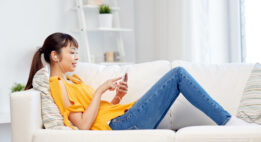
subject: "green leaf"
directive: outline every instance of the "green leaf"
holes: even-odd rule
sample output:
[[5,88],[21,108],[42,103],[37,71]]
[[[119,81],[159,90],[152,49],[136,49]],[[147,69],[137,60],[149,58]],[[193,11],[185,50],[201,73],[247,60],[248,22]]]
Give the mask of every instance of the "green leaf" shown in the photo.
[[11,91],[12,93],[15,92],[19,91],[23,91],[25,89],[25,85],[18,83],[16,83],[12,86]]
[[99,13],[102,14],[107,14],[111,13],[111,10],[109,6],[110,5],[102,4],[100,5],[99,6]]

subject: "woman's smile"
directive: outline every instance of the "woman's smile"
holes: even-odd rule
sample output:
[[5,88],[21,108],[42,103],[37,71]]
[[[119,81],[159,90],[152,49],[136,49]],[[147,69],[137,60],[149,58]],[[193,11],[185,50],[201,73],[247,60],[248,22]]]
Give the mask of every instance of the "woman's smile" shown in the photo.
[[76,67],[77,63],[72,63],[73,67]]

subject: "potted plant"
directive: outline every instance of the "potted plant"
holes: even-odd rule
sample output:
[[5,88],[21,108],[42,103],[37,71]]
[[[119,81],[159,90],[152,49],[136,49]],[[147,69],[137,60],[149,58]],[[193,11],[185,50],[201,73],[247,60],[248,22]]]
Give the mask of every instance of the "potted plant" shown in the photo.
[[23,85],[19,83],[16,83],[12,86],[11,90],[12,94],[14,92],[20,91],[23,91],[25,89],[25,85]]
[[103,28],[112,28],[112,17],[111,10],[109,6],[110,5],[102,4],[100,5],[99,6],[99,19],[100,27]]

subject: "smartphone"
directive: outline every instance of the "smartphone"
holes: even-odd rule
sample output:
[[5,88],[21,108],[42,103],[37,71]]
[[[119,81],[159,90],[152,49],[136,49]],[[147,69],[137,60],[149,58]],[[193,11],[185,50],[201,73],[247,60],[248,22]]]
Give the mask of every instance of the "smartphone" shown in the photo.
[[128,67],[124,69],[124,73],[122,77],[121,81],[124,81],[127,73],[128,73],[129,68]]
[[124,81],[125,79],[125,77],[127,73],[126,71],[122,77],[122,80],[120,81]]

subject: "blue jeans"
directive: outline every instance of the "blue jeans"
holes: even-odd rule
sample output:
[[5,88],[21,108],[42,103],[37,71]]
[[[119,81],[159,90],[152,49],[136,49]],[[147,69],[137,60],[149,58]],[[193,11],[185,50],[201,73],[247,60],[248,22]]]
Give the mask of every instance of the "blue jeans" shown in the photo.
[[173,104],[180,93],[181,92],[184,96],[192,105],[196,107],[204,113],[214,121],[218,125],[225,125],[227,121],[231,118],[231,115],[220,105],[208,95],[208,94],[199,84],[183,67],[177,67],[172,69],[168,72],[145,93],[129,110],[122,115],[115,118],[110,121],[109,125],[112,130],[137,129],[156,129],[159,124],[166,114],[171,106]]

